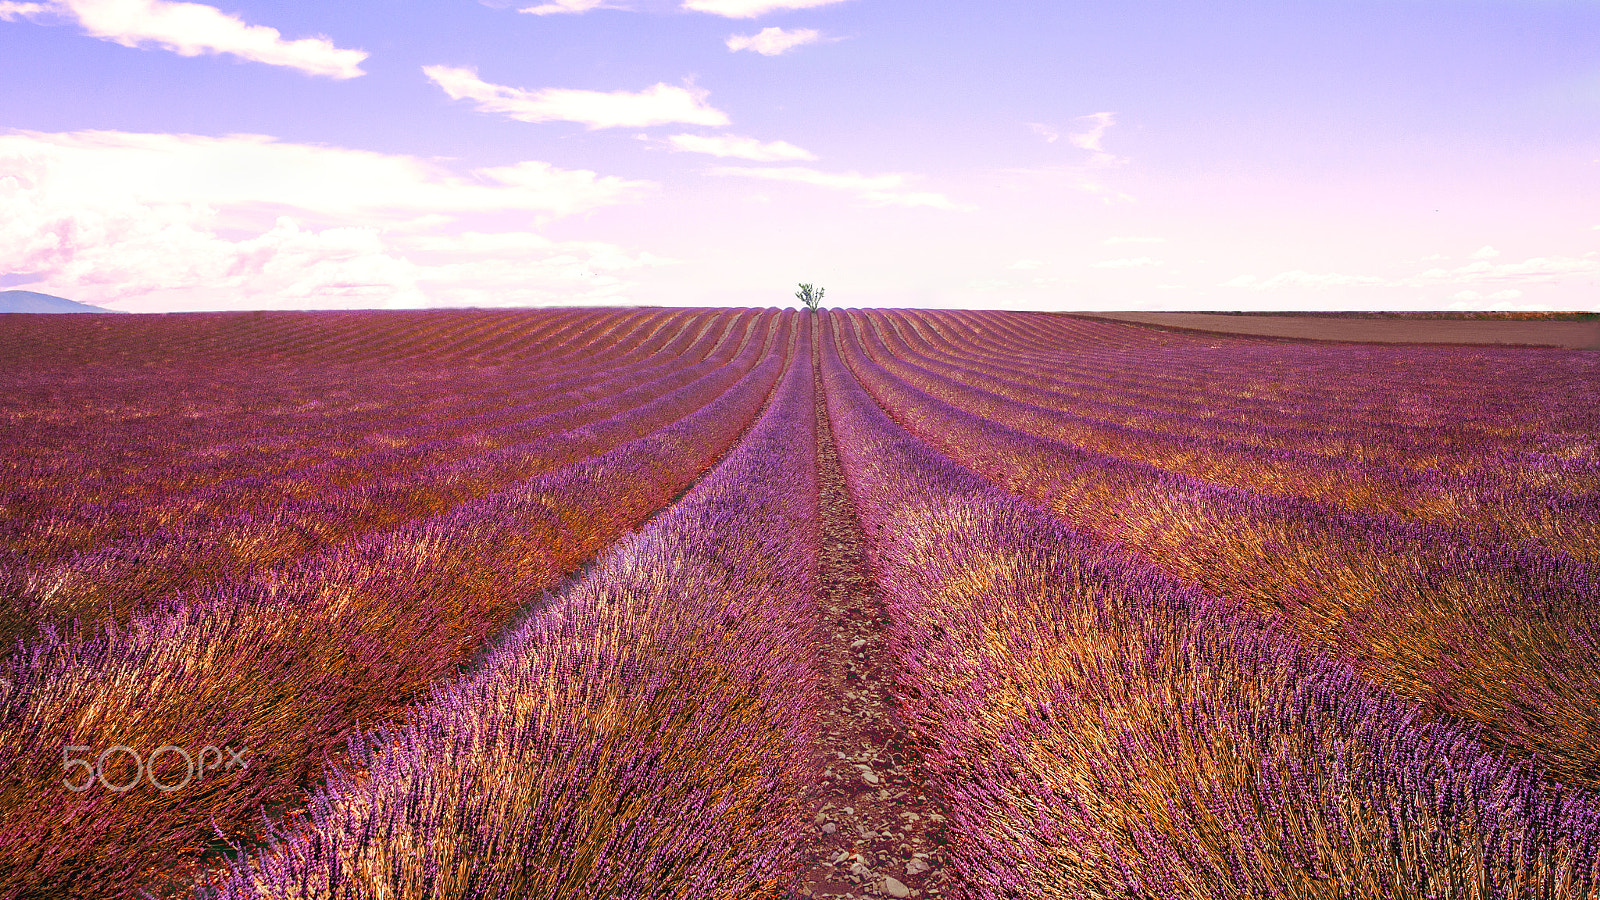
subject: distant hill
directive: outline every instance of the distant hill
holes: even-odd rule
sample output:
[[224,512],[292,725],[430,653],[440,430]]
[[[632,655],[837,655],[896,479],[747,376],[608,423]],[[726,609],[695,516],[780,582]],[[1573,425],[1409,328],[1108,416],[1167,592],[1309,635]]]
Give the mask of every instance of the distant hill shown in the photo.
[[82,303],[42,293],[19,290],[0,291],[0,313],[118,313],[123,312]]

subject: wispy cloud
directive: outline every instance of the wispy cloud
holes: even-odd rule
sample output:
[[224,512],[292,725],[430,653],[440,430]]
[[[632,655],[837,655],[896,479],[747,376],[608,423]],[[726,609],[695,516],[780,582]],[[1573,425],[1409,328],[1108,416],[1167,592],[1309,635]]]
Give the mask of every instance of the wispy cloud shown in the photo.
[[271,204],[331,215],[388,221],[391,211],[448,212],[522,210],[561,215],[633,199],[655,185],[582,170],[563,170],[537,160],[460,172],[414,157],[352,149],[281,142],[263,135],[210,136],[99,131],[56,133],[22,132],[0,136],[0,171],[15,172],[57,201],[95,206],[101,201],[224,206]]
[[1288,270],[1263,279],[1251,274],[1241,275],[1223,283],[1223,287],[1236,287],[1259,291],[1266,291],[1290,287],[1325,288],[1359,286],[1381,286],[1393,284],[1385,278],[1334,273],[1315,273],[1304,270]]
[[1108,129],[1115,123],[1115,112],[1099,112],[1088,116],[1080,117],[1077,121],[1089,123],[1087,130],[1069,135],[1069,141],[1075,146],[1091,153],[1091,163],[1099,166],[1111,165],[1124,160],[1106,151],[1102,145],[1103,138]]
[[1485,295],[1473,290],[1465,290],[1452,295],[1451,299],[1461,304],[1471,304],[1475,305],[1481,302],[1497,303],[1515,300],[1523,296],[1524,292],[1518,289],[1505,289]]
[[520,9],[519,12],[536,15],[565,14],[576,14],[602,8],[612,9],[617,8],[608,4],[603,0],[554,0],[554,2],[548,2]]
[[1120,269],[1155,267],[1165,265],[1164,261],[1145,256],[1131,258],[1125,258],[1101,261],[1093,264],[1094,268]]
[[612,92],[565,89],[548,89],[531,91],[483,82],[474,69],[435,65],[423,67],[424,73],[453,99],[471,99],[479,110],[526,122],[568,121],[584,124],[590,128],[639,127],[676,123],[717,126],[729,124],[727,115],[705,103],[708,92],[704,90],[658,84],[639,92],[618,91]]
[[843,0],[685,0],[681,8],[687,10],[707,13],[732,18],[753,18],[773,12],[820,7],[845,1]]
[[1031,270],[1041,268],[1044,264],[1042,261],[1034,259],[1026,259],[1018,259],[1006,267],[1013,270]]
[[[572,266],[598,255],[643,266],[660,261],[609,246],[573,247],[524,232],[456,239],[436,232],[464,217],[511,212],[541,218],[632,200],[654,185],[527,161],[513,165],[462,171],[413,157],[275,141],[269,137],[81,132],[58,134],[23,132],[0,136],[0,187],[0,272],[35,272],[41,289],[89,302],[148,307],[157,298],[169,308],[360,306],[540,302],[615,296],[627,283],[569,274]],[[525,282],[512,277],[519,269],[531,275]]]
[[965,287],[985,294],[999,292],[1035,292],[1060,283],[1061,279],[1054,277],[1039,276],[1026,280],[1014,280],[1007,278],[980,278],[970,279]]
[[924,206],[942,209],[968,211],[976,207],[965,204],[957,204],[940,193],[903,190],[910,176],[903,174],[863,175],[859,173],[831,173],[804,167],[718,167],[710,170],[711,174],[744,177],[809,184],[830,189],[852,192],[869,206]]
[[815,155],[804,149],[783,141],[763,143],[756,139],[730,135],[704,136],[688,134],[670,136],[669,142],[676,150],[765,162],[773,162],[817,159]]
[[1485,247],[1473,254],[1474,262],[1453,269],[1433,268],[1405,280],[1408,285],[1520,283],[1554,283],[1570,277],[1600,274],[1600,260],[1593,251],[1583,257],[1553,256],[1534,257],[1515,263],[1492,263],[1500,254],[1491,247]]
[[62,19],[76,22],[91,36],[132,48],[152,45],[189,57],[207,54],[227,54],[258,63],[293,68],[309,74],[347,80],[364,74],[359,65],[369,56],[364,51],[338,48],[326,36],[285,40],[276,28],[248,24],[238,17],[204,4],[163,0],[47,0],[43,2],[0,2],[0,19]]
[[749,49],[762,55],[770,56],[779,55],[793,48],[821,40],[821,32],[814,29],[802,29],[786,30],[776,27],[768,27],[753,35],[731,35],[725,43],[731,52]]
[[[1535,257],[1513,263],[1494,262],[1502,254],[1490,245],[1472,253],[1472,263],[1452,268],[1435,267],[1410,276],[1386,278],[1377,276],[1336,273],[1316,273],[1303,270],[1290,270],[1264,278],[1247,273],[1224,282],[1222,286],[1264,291],[1289,287],[1326,288],[1338,287],[1419,288],[1446,286],[1477,286],[1555,284],[1571,278],[1600,275],[1600,254],[1592,252],[1582,257],[1560,256]],[[1507,299],[1492,295],[1487,299]]]
[[1060,136],[1059,132],[1047,125],[1040,123],[1026,123],[1031,131],[1043,137],[1047,143],[1053,143],[1059,140]]
[[1137,201],[1135,197],[1122,190],[1105,183],[1108,170],[1105,166],[1092,164],[1073,165],[1051,165],[1027,168],[1005,168],[993,170],[994,175],[1008,183],[1009,188],[1016,191],[1031,191],[1059,188],[1077,191],[1097,196],[1107,204]]

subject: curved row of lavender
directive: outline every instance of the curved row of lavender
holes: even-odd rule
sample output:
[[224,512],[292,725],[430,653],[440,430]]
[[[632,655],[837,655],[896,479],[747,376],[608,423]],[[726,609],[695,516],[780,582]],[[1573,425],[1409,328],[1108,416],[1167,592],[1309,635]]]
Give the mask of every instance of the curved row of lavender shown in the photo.
[[22,542],[44,560],[4,568],[0,576],[16,586],[9,601],[28,619],[65,625],[75,619],[122,618],[154,599],[198,590],[218,582],[242,579],[353,539],[438,513],[511,484],[594,455],[684,417],[756,364],[778,324],[772,312],[703,313],[683,332],[694,340],[681,352],[631,371],[592,370],[546,386],[523,387],[515,376],[494,379],[504,390],[501,409],[455,420],[453,415],[410,427],[413,433],[376,440],[406,441],[405,446],[323,461],[290,472],[242,474],[186,493],[174,491],[160,503],[116,502],[117,507],[133,507],[126,516],[105,515],[104,507],[68,508],[28,523],[36,533],[65,518],[90,525],[103,537],[84,550],[52,560],[37,538]]
[[520,628],[474,677],[438,690],[400,729],[380,732],[353,746],[353,775],[339,774],[310,802],[310,815],[267,851],[242,859],[209,898],[525,897],[742,898],[773,887],[791,869],[821,775],[817,604],[817,496],[809,318],[804,320],[785,376],[766,414],[731,454],[684,498],[638,534],[614,546],[565,596]]
[[[267,494],[285,477],[343,479],[404,467],[410,446],[427,439],[429,460],[454,449],[450,437],[469,437],[573,404],[603,398],[633,369],[681,358],[718,317],[689,313],[595,317],[580,328],[569,313],[540,311],[494,342],[528,338],[550,345],[536,358],[502,360],[497,366],[472,362],[492,336],[477,335],[463,347],[458,323],[444,333],[398,333],[386,346],[409,355],[372,364],[351,356],[371,328],[325,329],[342,339],[315,355],[256,360],[247,368],[196,359],[167,360],[163,367],[84,367],[55,360],[32,367],[0,367],[8,390],[0,399],[0,422],[9,452],[0,466],[0,497],[8,510],[1,558],[41,566],[71,552],[104,547],[108,535],[142,532],[208,503],[236,510],[279,500]],[[199,323],[183,316],[164,324],[161,344],[180,343]],[[301,314],[289,322],[323,323],[322,314]],[[654,350],[660,359],[637,359]]]
[[[1600,409],[1591,386],[1600,375],[1600,361],[1593,352],[1534,348],[1363,345],[1161,333],[1064,317],[968,311],[938,316],[939,323],[967,322],[972,343],[1000,353],[1009,368],[1025,356],[1052,379],[1069,382],[1072,390],[1133,402],[1146,411],[1201,414],[1208,430],[1231,439],[1267,446],[1302,448],[1363,463],[1470,476],[1464,484],[1512,490],[1543,485],[1590,495],[1600,490],[1600,452],[1591,439],[1600,429]],[[1072,377],[1073,362],[1086,365],[1080,377]]]
[[[50,530],[23,547],[7,545],[4,552],[41,563],[103,541],[103,536],[152,526],[227,483],[267,487],[274,478],[318,467],[357,467],[374,454],[395,455],[419,440],[448,438],[519,420],[518,411],[549,393],[562,394],[619,375],[638,359],[612,359],[609,366],[590,367],[556,351],[532,375],[420,354],[402,362],[371,365],[320,358],[309,362],[284,360],[239,371],[203,365],[118,368],[96,371],[54,366],[22,372],[0,370],[12,390],[0,402],[8,442],[18,445],[0,474],[5,500],[27,514],[26,524]],[[589,341],[565,351],[606,354],[634,336],[621,327],[588,333]]]
[[[1013,427],[1226,486],[1320,500],[1354,512],[1385,513],[1474,532],[1479,539],[1502,542],[1530,540],[1592,562],[1600,562],[1600,493],[1573,496],[1566,482],[1513,488],[1502,482],[1316,452],[1296,446],[1270,445],[1215,435],[1214,423],[1229,400],[1213,390],[1203,416],[1132,407],[1141,424],[1127,425],[1081,399],[1074,381],[1056,374],[1042,378],[1037,357],[1031,376],[1019,370],[1011,345],[996,339],[985,354],[958,351],[938,333],[925,333],[911,315],[889,311],[851,316],[875,362],[927,388],[940,383],[960,384],[970,409],[992,419],[1002,416]],[[1261,359],[1235,358],[1230,347],[1230,366],[1257,372],[1256,392],[1274,394],[1270,386],[1292,363],[1281,350],[1272,367],[1252,365]],[[1380,393],[1371,368],[1351,366],[1341,390],[1321,397],[1324,406],[1344,397]],[[1524,369],[1544,365],[1549,355],[1500,350],[1493,355]],[[1094,344],[1083,343],[1059,356],[1094,357]],[[1414,351],[1391,351],[1396,361],[1418,366]],[[1390,420],[1386,435],[1404,434],[1408,429]],[[1397,365],[1378,370],[1392,379]],[[1281,406],[1290,399],[1274,397]]]
[[901,709],[932,749],[928,761],[954,827],[951,857],[974,898],[1104,898],[1585,897],[1600,889],[1600,797],[1550,781],[1531,765],[1486,750],[1473,726],[1438,722],[1328,656],[1306,650],[1282,621],[1212,598],[998,488],[896,424],[852,376],[831,339],[822,343],[826,396],[848,485],[868,537],[872,569],[892,621],[889,642]]
[[538,358],[553,335],[575,336],[587,329],[612,327],[618,309],[582,308],[578,309],[444,309],[389,311],[376,316],[369,311],[262,311],[140,316],[114,323],[88,318],[59,324],[39,316],[9,315],[0,334],[0,357],[22,368],[63,365],[89,371],[151,366],[190,365],[204,366],[279,365],[288,362],[342,361],[400,364],[419,355],[477,357],[491,362]]
[[[0,770],[7,772],[0,812],[0,896],[117,897],[193,858],[216,828],[238,835],[262,804],[295,797],[358,727],[387,721],[435,680],[453,674],[526,604],[684,491],[719,459],[756,418],[777,382],[793,332],[793,318],[776,317],[776,330],[747,345],[748,372],[716,380],[721,394],[681,395],[683,418],[601,454],[499,490],[444,512],[242,581],[222,584],[133,616],[128,626],[75,637],[48,630],[2,666],[12,690],[0,698]],[[71,794],[63,783],[63,746],[127,747],[146,755],[166,745],[194,751],[212,745],[247,749],[250,765],[165,794],[145,782],[124,793],[96,789]],[[135,766],[126,754],[111,759],[110,784],[127,784]],[[177,754],[166,755],[163,783],[182,780]]]
[[[312,357],[288,356],[242,368],[183,358],[162,366],[83,368],[56,361],[36,367],[0,369],[9,389],[0,401],[9,453],[0,469],[0,497],[22,516],[6,522],[8,538],[26,529],[27,542],[6,542],[3,554],[38,564],[104,543],[104,535],[148,528],[219,492],[252,506],[258,499],[219,487],[267,488],[278,478],[315,467],[329,477],[360,468],[370,458],[404,459],[406,447],[421,440],[440,441],[556,411],[560,400],[584,402],[607,395],[592,389],[654,363],[640,355],[677,347],[656,363],[681,355],[714,317],[681,313],[676,316],[609,317],[563,332],[568,315],[533,315],[517,332],[548,345],[542,354],[508,367],[483,365],[432,352],[438,336],[425,334],[394,335],[406,357],[368,364],[344,353],[363,340],[359,331]],[[167,322],[169,339],[186,334],[192,321]]]
[[[473,413],[502,406],[508,385],[476,367],[452,366],[422,354],[379,369],[348,363],[337,353],[287,367],[282,360],[241,371],[192,362],[156,367],[103,367],[92,370],[55,361],[30,368],[0,367],[8,389],[0,399],[0,415],[8,452],[0,469],[0,494],[8,511],[0,559],[39,566],[66,555],[104,545],[109,538],[158,526],[222,482],[269,483],[275,477],[336,461],[351,462],[411,438],[397,424],[432,420],[434,429],[447,432],[459,422],[469,429]],[[184,323],[171,322],[167,329],[173,338],[185,333]],[[545,331],[530,322],[528,331]]]
[[1333,510],[1316,502],[1222,487],[1048,438],[973,413],[964,390],[948,382],[924,387],[896,377],[862,350],[851,318],[838,317],[846,358],[870,395],[930,445],[1102,540],[1123,543],[1169,574],[1224,597],[1284,616],[1307,644],[1349,660],[1365,675],[1415,701],[1489,725],[1488,738],[1527,753],[1574,785],[1600,790],[1600,576],[1595,567],[1535,549],[1472,543],[1450,528]]
[[[1328,439],[1351,435],[1375,438],[1385,445],[1371,449],[1403,457],[1461,450],[1468,453],[1506,444],[1507,411],[1562,417],[1561,394],[1572,395],[1570,363],[1577,361],[1568,351],[1452,345],[1399,345],[1301,341],[1237,335],[1171,333],[1059,315],[1025,320],[1004,314],[972,311],[949,317],[966,321],[973,346],[1031,355],[1043,360],[1078,351],[1115,350],[1122,357],[1106,356],[1093,361],[1111,363],[1110,371],[1100,371],[1110,390],[1135,389],[1141,403],[1216,401],[1227,429],[1232,413],[1244,414],[1248,426],[1238,434],[1242,439]],[[1413,432],[1392,433],[1397,408],[1415,415]],[[1529,378],[1485,382],[1480,377],[1508,363],[1512,372]],[[1465,395],[1480,395],[1483,405],[1457,410],[1454,401]],[[1345,449],[1362,456],[1369,448],[1357,444]],[[1369,385],[1383,388],[1379,393],[1363,390]],[[1480,376],[1463,382],[1462,372]],[[1459,369],[1439,364],[1454,359]],[[1354,390],[1330,391],[1334,385]]]

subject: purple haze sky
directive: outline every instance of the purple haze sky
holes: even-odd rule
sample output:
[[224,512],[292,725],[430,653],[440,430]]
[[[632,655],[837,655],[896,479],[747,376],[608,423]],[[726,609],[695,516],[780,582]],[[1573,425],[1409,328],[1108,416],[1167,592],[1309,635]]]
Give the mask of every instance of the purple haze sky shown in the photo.
[[791,305],[796,281],[825,285],[829,305],[1082,309],[1600,309],[1600,3],[1595,0],[1055,3],[840,0],[501,0],[177,3],[164,0],[0,0],[0,284],[128,310],[582,304]]

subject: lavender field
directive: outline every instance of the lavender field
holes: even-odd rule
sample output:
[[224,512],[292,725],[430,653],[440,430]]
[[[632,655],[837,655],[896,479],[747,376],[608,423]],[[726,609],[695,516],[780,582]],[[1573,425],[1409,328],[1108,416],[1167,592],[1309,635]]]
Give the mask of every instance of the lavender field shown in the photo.
[[0,318],[0,898],[768,898],[1600,898],[1600,351],[1519,346],[1348,343],[1178,331],[1058,314],[962,310],[572,309]]

